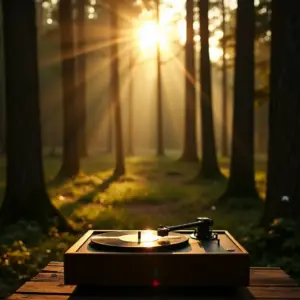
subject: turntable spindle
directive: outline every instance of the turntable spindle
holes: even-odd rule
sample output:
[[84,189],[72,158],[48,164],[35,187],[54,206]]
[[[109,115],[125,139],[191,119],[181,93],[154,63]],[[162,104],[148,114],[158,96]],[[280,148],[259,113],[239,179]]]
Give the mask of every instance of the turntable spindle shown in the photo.
[[138,231],[138,243],[141,243],[141,231]]

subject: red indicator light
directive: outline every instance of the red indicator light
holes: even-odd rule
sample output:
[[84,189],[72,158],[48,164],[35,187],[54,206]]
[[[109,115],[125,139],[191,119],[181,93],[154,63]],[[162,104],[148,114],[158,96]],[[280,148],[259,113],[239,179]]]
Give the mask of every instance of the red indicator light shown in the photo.
[[159,281],[155,280],[153,280],[152,285],[154,287],[158,287],[159,285]]

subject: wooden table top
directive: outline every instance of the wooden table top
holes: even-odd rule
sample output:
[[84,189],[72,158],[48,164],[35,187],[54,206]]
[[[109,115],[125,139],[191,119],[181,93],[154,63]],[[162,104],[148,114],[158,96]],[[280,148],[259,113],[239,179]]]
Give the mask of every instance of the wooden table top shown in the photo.
[[220,291],[216,292],[216,289],[204,292],[201,288],[198,293],[192,295],[184,293],[181,295],[177,294],[172,296],[150,295],[130,295],[128,290],[121,295],[116,295],[113,291],[106,295],[102,288],[97,291],[87,291],[81,290],[75,286],[68,286],[64,285],[63,262],[50,262],[40,273],[22,286],[12,295],[7,299],[10,300],[30,299],[35,300],[84,300],[109,299],[113,300],[122,299],[166,299],[170,300],[174,299],[197,299],[228,300],[259,299],[263,300],[272,299],[280,300],[295,299],[300,299],[300,288],[295,281],[279,268],[251,268],[250,275],[250,286],[246,288],[239,288],[234,291]]

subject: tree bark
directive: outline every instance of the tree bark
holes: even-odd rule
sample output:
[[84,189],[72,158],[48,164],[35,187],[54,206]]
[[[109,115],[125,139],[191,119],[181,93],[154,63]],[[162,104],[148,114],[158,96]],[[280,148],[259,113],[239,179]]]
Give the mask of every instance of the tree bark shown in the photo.
[[272,7],[271,32],[272,30],[271,53],[270,93],[269,112],[269,132],[268,155],[267,189],[265,205],[261,223],[266,226],[276,218],[285,217],[292,218],[299,222],[300,202],[300,190],[299,186],[300,170],[300,99],[300,89],[298,77],[300,66],[300,19],[296,1],[290,1],[288,5],[280,0],[272,0]]
[[254,41],[255,15],[254,0],[245,1],[239,0],[238,2],[236,28],[236,50],[235,67],[234,90],[233,134],[232,139],[232,153],[230,169],[230,176],[227,189],[222,198],[234,197],[239,198],[257,198],[258,196],[255,185],[254,162],[254,97],[255,93],[254,78]]
[[[119,176],[123,175],[125,172],[125,166],[123,144],[122,122],[121,103],[120,96],[120,92],[119,61],[119,51],[118,43],[112,42],[111,45],[111,84],[113,88],[112,91],[112,104],[114,112],[115,132],[115,142],[116,160],[116,164],[114,172],[114,175]],[[112,1],[111,26],[113,37],[113,41],[118,41],[119,39],[118,11],[118,0]]]
[[226,15],[225,0],[221,0],[222,4],[222,32],[223,30],[222,47],[223,51],[222,60],[223,64],[222,65],[222,115],[222,122],[221,135],[222,139],[221,144],[221,151],[223,156],[226,157],[228,156],[228,134],[227,129],[228,123],[227,116],[228,114],[227,109],[228,105],[227,88],[227,74],[226,47]]
[[195,82],[196,84],[195,75],[195,63],[194,40],[194,30],[193,26],[194,20],[194,0],[186,0],[186,37],[187,35],[185,50],[185,65],[187,73],[185,77],[185,125],[184,146],[183,153],[180,159],[181,161],[185,161],[192,162],[198,161],[197,149],[196,134],[196,97]]
[[[5,81],[3,51],[4,44],[3,41],[3,30],[1,30],[0,33],[0,85],[0,154],[5,154],[6,152],[6,137],[5,139],[6,133],[6,126],[5,105]],[[1,8],[0,15],[0,20],[2,24],[3,17],[2,10],[2,6],[0,3],[0,10]]]
[[200,18],[201,53],[200,64],[200,76],[201,98],[200,104],[201,110],[201,128],[202,132],[201,136],[202,140],[202,157],[199,177],[206,179],[213,179],[221,177],[221,173],[218,164],[217,160],[214,130],[212,103],[211,74],[211,65],[209,53],[209,34],[208,9],[209,5],[208,0],[199,0]]
[[133,70],[134,66],[133,49],[134,45],[133,42],[134,42],[133,38],[134,29],[132,24],[131,23],[130,30],[132,37],[129,53],[129,85],[128,106],[128,143],[127,154],[131,156],[134,154],[133,145],[133,78]]
[[35,19],[35,3],[30,0],[4,0],[2,3],[3,7],[4,51],[5,60],[6,90],[7,144],[7,161],[6,174],[7,182],[4,200],[0,210],[0,227],[12,224],[22,219],[25,220],[36,221],[45,229],[49,226],[49,218],[58,217],[58,226],[62,231],[69,228],[66,221],[51,203],[45,187],[42,160],[41,129],[39,95],[39,86],[37,52],[37,31]]
[[78,127],[79,125],[78,133],[79,151],[80,157],[84,157],[88,156],[87,144],[86,135],[86,50],[85,17],[85,8],[86,0],[77,0],[77,30],[77,72],[76,76],[77,80],[77,90],[78,112],[79,115],[78,120]]
[[79,130],[78,121],[78,100],[76,96],[75,72],[76,72],[75,62],[74,39],[73,23],[72,16],[73,12],[72,5],[72,0],[64,0],[59,2],[59,15],[60,31],[61,35],[60,39],[62,59],[62,74],[63,108],[63,159],[62,166],[57,177],[63,179],[75,177],[78,174],[80,166],[80,160],[78,142],[78,134]]
[[[163,127],[163,111],[162,86],[161,57],[161,53],[159,41],[157,43],[157,155],[162,157],[165,153],[164,152],[164,146]],[[159,29],[160,19],[160,0],[156,0],[157,14],[157,25]]]

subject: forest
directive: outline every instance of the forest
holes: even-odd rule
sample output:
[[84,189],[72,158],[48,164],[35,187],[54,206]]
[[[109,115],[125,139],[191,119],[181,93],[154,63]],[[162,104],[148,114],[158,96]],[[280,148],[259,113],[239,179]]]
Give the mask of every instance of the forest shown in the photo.
[[201,216],[213,218],[215,229],[229,230],[250,253],[251,266],[279,266],[296,280],[300,280],[300,237],[299,233],[300,189],[300,86],[297,79],[300,66],[300,20],[295,1],[286,4],[279,0],[131,0],[2,0],[0,14],[0,273],[0,298],[9,295],[51,261],[62,261],[64,252],[89,229],[150,229],[160,225],[188,222]]

